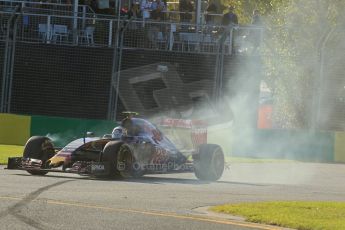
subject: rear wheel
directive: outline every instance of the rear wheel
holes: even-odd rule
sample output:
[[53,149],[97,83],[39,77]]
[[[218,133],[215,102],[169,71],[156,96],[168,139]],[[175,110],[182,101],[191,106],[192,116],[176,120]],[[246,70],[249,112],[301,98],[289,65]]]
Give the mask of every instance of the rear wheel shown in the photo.
[[219,145],[211,144],[204,144],[199,146],[199,153],[193,156],[194,161],[194,169],[196,177],[200,180],[211,181],[216,181],[222,176],[224,169],[224,155],[222,150],[220,146]]
[[[48,159],[49,159],[55,155],[55,152],[54,147],[51,140],[47,137],[39,136],[34,136],[29,139],[25,145],[24,150],[23,157],[25,158],[29,158],[38,159],[42,161],[42,167],[43,169],[45,165]],[[27,170],[30,174],[35,175],[43,175],[47,174],[47,172],[36,170]]]

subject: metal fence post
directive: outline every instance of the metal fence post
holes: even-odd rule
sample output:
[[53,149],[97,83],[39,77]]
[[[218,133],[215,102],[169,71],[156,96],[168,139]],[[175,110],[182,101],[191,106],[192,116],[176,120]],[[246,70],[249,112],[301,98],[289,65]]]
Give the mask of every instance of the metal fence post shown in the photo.
[[230,40],[229,49],[229,55],[232,55],[233,49],[233,35],[234,27],[231,27],[230,31],[229,32],[229,42]]
[[225,42],[229,31],[226,29],[227,30],[223,33],[218,41],[218,47],[216,59],[215,72],[215,79],[213,96],[214,98],[213,99],[216,103],[217,104],[220,102],[222,95],[223,80],[224,68],[225,45]]
[[112,44],[112,40],[113,28],[113,22],[111,19],[109,22],[109,28],[108,41],[108,45],[110,48]]
[[7,95],[6,93],[8,89],[7,84],[8,73],[7,68],[8,70],[8,64],[9,40],[9,31],[7,31],[6,42],[4,53],[3,71],[2,88],[0,108],[0,112],[4,113],[6,110]]
[[[107,118],[110,120],[116,120],[116,113],[117,105],[114,105],[114,97],[116,97],[115,102],[116,104],[117,102],[118,92],[114,92],[114,84],[116,84],[119,79],[117,77],[117,71],[121,68],[119,65],[119,59],[118,55],[119,51],[120,34],[121,30],[120,29],[121,16],[120,18],[121,5],[121,1],[118,1],[117,16],[117,25],[116,30],[114,47],[113,58],[113,64],[111,80],[108,107],[108,114]],[[115,82],[115,78],[117,78],[116,80]]]
[[78,0],[74,0],[73,5],[73,31],[72,29],[73,37],[73,43],[76,44],[77,44],[78,34],[78,7],[79,3]]
[[50,15],[48,16],[47,17],[47,31],[46,42],[49,43],[50,43],[52,31],[50,30],[52,29],[51,26],[51,15]]
[[3,73],[2,92],[1,97],[0,112],[7,113],[11,112],[10,111],[11,98],[12,90],[13,70],[14,62],[15,48],[17,28],[17,23],[18,15],[17,13],[21,11],[21,6],[17,6],[13,12],[10,18],[7,23],[7,27],[6,42],[4,60]]
[[120,31],[119,22],[118,24],[117,22],[118,26],[116,29],[115,39],[113,53],[113,60],[112,73],[110,85],[110,89],[108,107],[108,117],[107,115],[108,120],[115,120],[116,118],[116,113],[114,116],[114,106],[115,108],[114,102],[115,98],[114,85],[115,85],[117,81],[115,79],[117,74],[118,68],[118,55],[119,49]]
[[82,29],[85,29],[86,23],[86,5],[83,5],[82,8]]
[[321,96],[321,86],[324,80],[324,61],[325,47],[330,37],[333,33],[335,29],[334,27],[326,31],[322,37],[320,38],[318,47],[319,55],[319,73],[318,77],[314,82],[313,104],[312,123],[311,121],[312,129],[317,130],[315,129],[319,128],[318,123],[320,119]]
[[117,31],[118,31],[116,38],[116,41],[114,45],[114,57],[113,72],[111,80],[111,84],[110,97],[108,109],[108,119],[115,121],[116,121],[116,117],[117,113],[119,99],[120,81],[121,68],[122,60],[123,42],[124,38],[124,34],[129,25],[132,21],[132,19],[131,19],[122,28],[118,27]]

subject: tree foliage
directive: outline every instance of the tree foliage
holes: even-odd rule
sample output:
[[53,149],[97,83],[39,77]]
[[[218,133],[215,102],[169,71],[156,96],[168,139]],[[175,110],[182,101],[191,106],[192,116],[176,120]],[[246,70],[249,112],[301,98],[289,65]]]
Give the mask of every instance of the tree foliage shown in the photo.
[[316,112],[313,102],[316,96],[315,91],[319,83],[320,67],[319,59],[323,41],[332,28],[345,22],[345,18],[342,10],[345,9],[345,1],[341,0],[220,0],[224,6],[235,5],[235,10],[239,18],[240,24],[246,24],[250,23],[253,10],[256,9],[260,11],[265,27],[265,43],[261,48],[261,53],[263,58],[265,77],[266,81],[274,93],[275,107],[274,118],[279,127],[290,128],[306,128],[310,127],[313,114]]

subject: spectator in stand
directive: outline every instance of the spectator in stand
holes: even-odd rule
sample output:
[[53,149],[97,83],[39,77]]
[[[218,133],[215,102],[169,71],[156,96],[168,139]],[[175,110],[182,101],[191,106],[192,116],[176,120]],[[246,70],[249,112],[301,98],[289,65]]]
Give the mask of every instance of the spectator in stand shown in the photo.
[[120,16],[123,17],[128,17],[128,15],[129,11],[127,6],[123,6],[120,10]]
[[97,0],[90,0],[90,7],[96,12],[98,8]]
[[[160,45],[156,42],[164,40],[166,28],[164,24],[158,23],[154,23],[152,24],[151,24],[148,30],[148,39],[150,42],[151,47],[154,48],[158,49]],[[155,21],[161,21],[164,17],[165,4],[161,0],[157,0],[153,2],[152,1],[151,12],[151,18]]]
[[256,26],[261,25],[262,25],[260,14],[259,9],[258,11],[257,9],[253,11],[252,21],[252,25],[258,25]]
[[103,14],[107,14],[109,11],[109,0],[97,0],[97,7],[98,11],[97,9],[98,12],[97,13]]
[[234,7],[230,5],[228,13],[224,14],[222,20],[222,25],[226,28],[222,28],[221,32],[230,32],[230,34],[232,34],[231,40],[231,44],[230,44],[232,48],[231,52],[233,53],[237,53],[236,52],[234,41],[235,41],[234,37],[236,37],[236,30],[233,30],[233,26],[234,27],[238,25],[238,18],[236,14],[234,12]]
[[209,24],[215,24],[215,16],[211,14],[216,14],[217,12],[217,5],[216,7],[215,3],[213,3],[209,5],[206,11],[207,11],[206,18],[206,23]]
[[222,21],[222,25],[227,26],[231,26],[238,25],[238,18],[236,14],[234,12],[234,8],[235,7],[231,6],[230,5],[228,13],[224,14],[223,17]]
[[155,0],[157,1],[152,2],[151,9],[152,10],[151,15],[152,13],[151,18],[158,21],[160,21],[163,17],[164,19],[163,11],[165,10],[165,6],[164,2],[160,0]]
[[109,0],[110,7],[114,13],[116,6],[116,1],[119,1],[117,0]]
[[252,41],[253,47],[253,53],[256,53],[259,46],[260,46],[262,33],[262,23],[259,10],[258,11],[257,9],[253,11],[252,22],[253,27],[251,32],[250,35]]
[[206,23],[207,10],[208,6],[208,1],[206,0],[202,0],[201,3],[201,11],[203,15],[201,23],[204,24]]
[[141,0],[140,7],[142,14],[142,16],[144,20],[150,18],[150,11],[152,3],[152,0]]
[[128,12],[128,19],[134,18],[133,19],[139,18],[141,13],[140,12],[139,5],[132,3],[131,6],[130,10]]
[[130,24],[128,28],[131,30],[135,30],[138,29],[138,26],[136,22],[134,22],[136,19],[141,17],[141,15],[140,8],[138,4],[132,3],[130,9],[127,14],[128,15],[128,19],[132,19],[133,20]]
[[193,6],[190,0],[181,0],[179,4],[180,17],[180,21],[183,22],[190,23],[190,21],[192,18]]

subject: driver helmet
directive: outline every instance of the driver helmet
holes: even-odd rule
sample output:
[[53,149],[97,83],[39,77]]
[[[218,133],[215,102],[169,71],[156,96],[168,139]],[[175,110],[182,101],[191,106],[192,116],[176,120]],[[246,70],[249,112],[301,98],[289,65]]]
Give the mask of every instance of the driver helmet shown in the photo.
[[123,128],[120,126],[116,127],[115,127],[112,132],[112,138],[116,139],[120,139],[122,137],[123,133]]

